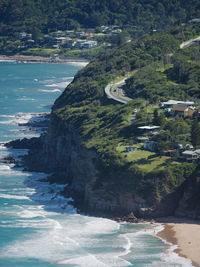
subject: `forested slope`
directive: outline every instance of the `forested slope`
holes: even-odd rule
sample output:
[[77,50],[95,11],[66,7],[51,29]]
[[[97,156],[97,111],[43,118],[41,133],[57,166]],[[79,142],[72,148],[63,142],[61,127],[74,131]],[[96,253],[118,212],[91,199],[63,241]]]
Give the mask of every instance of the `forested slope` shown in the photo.
[[[195,174],[198,167],[198,162],[190,163],[182,160],[178,151],[172,147],[179,142],[184,145],[193,144],[196,148],[200,148],[200,140],[194,131],[200,131],[200,122],[194,118],[168,117],[159,108],[160,102],[170,99],[198,101],[199,94],[200,60],[199,48],[195,46],[185,49],[180,49],[180,43],[175,36],[168,32],[161,32],[145,36],[141,41],[141,38],[101,54],[76,75],[73,81],[56,101],[53,108],[52,119],[53,129],[56,128],[54,138],[65,138],[65,133],[72,132],[77,134],[81,138],[78,145],[97,154],[97,158],[94,162],[99,174],[93,181],[89,179],[85,185],[91,191],[83,192],[83,198],[87,198],[90,208],[94,209],[95,203],[94,199],[104,203],[100,209],[105,205],[110,209],[116,205],[116,210],[126,206],[128,210],[132,209],[140,216],[145,216],[173,214],[179,206],[179,200],[186,201],[184,211],[178,211],[190,216],[190,208],[194,203],[192,201],[199,198],[198,192],[194,190],[194,194],[190,195],[189,200],[183,199],[184,191],[191,190],[195,186],[199,186],[198,178]],[[125,105],[108,100],[104,92],[104,88],[110,81],[118,80],[128,73],[131,75],[124,88],[134,100]],[[138,142],[138,138],[141,134],[137,127],[151,124],[160,125],[160,131],[154,136],[149,133],[148,138],[157,144],[157,150],[151,151],[143,149],[143,144]],[[138,148],[135,152],[127,153],[125,148],[131,146]],[[199,211],[194,204],[193,217],[199,216]],[[167,156],[163,151],[171,151],[175,153]],[[138,114],[131,120],[134,109]],[[192,140],[195,134],[196,141]],[[144,211],[141,207],[145,207]]]
[[116,24],[118,25],[129,24],[142,27],[147,31],[152,27],[157,29],[166,27],[168,25],[174,25],[175,23],[186,22],[192,18],[200,16],[200,2],[197,0],[186,1],[182,0],[177,1],[173,0],[164,1],[160,0],[157,1],[153,0],[148,1],[146,0],[110,0],[108,1],[104,0],[100,1],[90,0],[38,0],[37,1],[31,0],[0,0],[0,34],[3,35],[14,34],[23,30],[36,34],[41,32],[46,34],[50,31],[77,28],[77,27],[94,28],[101,25],[107,25]]

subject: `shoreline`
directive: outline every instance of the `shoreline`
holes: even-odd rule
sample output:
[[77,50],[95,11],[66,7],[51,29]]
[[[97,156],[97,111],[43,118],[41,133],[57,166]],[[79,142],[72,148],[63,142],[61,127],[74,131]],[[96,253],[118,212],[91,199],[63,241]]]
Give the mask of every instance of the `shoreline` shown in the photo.
[[196,267],[200,267],[200,221],[191,220],[186,218],[176,217],[165,217],[163,218],[159,218],[155,221],[162,224],[161,225],[165,228],[156,234],[156,235],[162,239],[163,239],[170,243],[170,244],[177,245],[177,247],[174,251],[174,252],[183,257],[191,260],[192,264]]
[[53,59],[50,57],[35,56],[17,55],[10,56],[4,55],[0,55],[0,61],[12,61],[32,63],[74,63],[81,63],[85,64],[89,63],[89,60],[82,58],[65,58]]

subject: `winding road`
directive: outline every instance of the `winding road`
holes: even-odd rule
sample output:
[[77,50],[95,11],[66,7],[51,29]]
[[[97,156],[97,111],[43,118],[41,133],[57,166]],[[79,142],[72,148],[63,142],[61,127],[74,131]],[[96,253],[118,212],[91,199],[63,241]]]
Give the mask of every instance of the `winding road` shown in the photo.
[[[130,101],[134,99],[127,97],[123,87],[125,84],[125,80],[131,76],[132,75],[128,75],[124,77],[124,78],[117,82],[111,81],[105,88],[105,93],[107,97],[107,98],[112,99],[120,103],[126,104]],[[196,42],[199,42],[200,44],[200,35],[199,37],[192,39],[189,40],[182,43],[181,43],[180,47],[181,49],[186,48],[192,45]]]
[[123,91],[123,87],[125,84],[125,80],[130,77],[128,75],[121,80],[117,82],[110,82],[105,88],[105,93],[109,99],[112,99],[121,103],[125,104],[134,99],[127,97],[124,90]]
[[200,35],[199,37],[192,39],[189,40],[182,43],[180,46],[181,49],[186,48],[194,44],[196,43],[194,42],[200,42]]

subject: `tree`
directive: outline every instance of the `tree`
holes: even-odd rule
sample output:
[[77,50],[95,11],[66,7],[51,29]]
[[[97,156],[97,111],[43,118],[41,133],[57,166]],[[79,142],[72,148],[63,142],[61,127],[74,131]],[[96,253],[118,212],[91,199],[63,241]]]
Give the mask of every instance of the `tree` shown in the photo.
[[159,113],[158,109],[155,109],[154,112],[154,117],[153,121],[154,125],[163,126],[164,125],[166,120],[164,114],[162,113],[159,114]]
[[195,147],[199,147],[200,145],[200,123],[199,123],[197,118],[195,118],[192,123],[191,135],[192,145]]

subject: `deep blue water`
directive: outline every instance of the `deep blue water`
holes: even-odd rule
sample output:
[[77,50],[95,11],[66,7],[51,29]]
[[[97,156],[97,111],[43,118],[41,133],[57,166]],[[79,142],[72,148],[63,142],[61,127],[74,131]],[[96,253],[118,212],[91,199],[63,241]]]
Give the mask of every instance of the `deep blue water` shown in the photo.
[[[46,174],[25,172],[21,169],[14,168],[11,164],[0,163],[0,267],[33,267],[78,266],[85,267],[126,266],[170,266],[191,266],[189,261],[179,257],[170,246],[154,236],[154,230],[151,225],[119,223],[107,219],[90,217],[77,214],[75,209],[71,205],[67,204],[68,200],[57,194],[63,189],[63,185],[50,184],[44,181]],[[52,104],[72,79],[74,74],[82,67],[70,64],[27,64],[11,62],[0,62],[0,142],[26,137],[38,136],[40,133],[17,124],[25,122],[39,113],[49,112]],[[17,157],[28,152],[24,150],[8,150],[1,143],[0,148],[0,158],[10,155]]]

